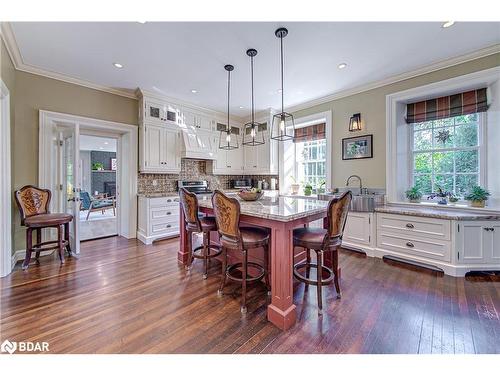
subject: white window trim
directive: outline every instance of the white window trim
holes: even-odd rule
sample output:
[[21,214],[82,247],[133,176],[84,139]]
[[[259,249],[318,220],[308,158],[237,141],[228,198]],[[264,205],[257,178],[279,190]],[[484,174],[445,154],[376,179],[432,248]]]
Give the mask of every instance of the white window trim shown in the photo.
[[[500,66],[484,70],[414,88],[391,94],[386,96],[386,191],[388,203],[406,203],[404,199],[404,191],[409,185],[408,179],[405,187],[397,181],[405,178],[398,174],[398,137],[397,130],[398,126],[403,120],[400,114],[404,113],[404,107],[407,103],[427,98],[431,96],[435,97],[443,95],[448,95],[462,91],[476,89],[483,87],[488,87],[493,83],[497,81],[500,74]],[[487,178],[486,173],[487,168],[486,159],[486,150],[483,149],[484,155],[480,155],[484,161],[481,165],[481,174]],[[481,138],[486,139],[486,130]],[[485,130],[486,126],[481,127]],[[486,116],[482,119],[485,121]],[[409,164],[406,168],[410,168]]]
[[[299,128],[318,123],[325,122],[326,152],[326,189],[331,189],[333,183],[331,170],[332,162],[332,147],[333,143],[332,120],[332,111],[325,111],[294,119],[297,128]],[[287,193],[287,184],[286,180],[288,176],[284,175],[284,142],[279,142],[279,190],[283,193]]]
[[[487,112],[483,112],[479,114],[478,129],[478,146],[465,147],[447,148],[416,151],[413,148],[413,135],[416,131],[412,128],[408,133],[408,149],[411,156],[409,159],[408,178],[410,182],[410,186],[414,186],[414,166],[413,157],[415,153],[436,152],[461,151],[478,150],[479,166],[478,168],[479,180],[480,185],[487,186],[487,171],[486,167],[487,157],[486,159],[487,151],[486,152],[487,144],[486,139],[487,125]],[[428,196],[424,195],[424,199]],[[476,174],[475,172],[470,174]]]

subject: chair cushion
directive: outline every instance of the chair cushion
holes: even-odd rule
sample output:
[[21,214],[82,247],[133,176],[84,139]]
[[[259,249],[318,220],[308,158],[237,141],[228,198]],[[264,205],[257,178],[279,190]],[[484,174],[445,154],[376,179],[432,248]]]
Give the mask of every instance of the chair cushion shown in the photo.
[[[321,249],[325,235],[327,235],[328,231],[322,228],[315,228],[308,227],[304,228],[300,228],[294,229],[293,234],[294,246],[301,246],[312,249]],[[341,245],[341,238],[339,237],[329,239],[328,246],[336,246]]]
[[113,205],[113,201],[111,200],[103,200],[101,201],[94,201],[92,205],[92,208],[99,208],[112,207]]
[[72,221],[73,217],[71,214],[59,213],[54,213],[50,214],[41,214],[32,216],[25,219],[25,226],[34,227],[41,227],[64,224]]
[[207,216],[199,217],[202,228],[202,231],[206,232],[207,231],[215,231],[217,228],[215,217]]
[[240,227],[240,231],[244,245],[257,244],[261,244],[269,240],[269,234],[267,230],[261,228],[255,227]]

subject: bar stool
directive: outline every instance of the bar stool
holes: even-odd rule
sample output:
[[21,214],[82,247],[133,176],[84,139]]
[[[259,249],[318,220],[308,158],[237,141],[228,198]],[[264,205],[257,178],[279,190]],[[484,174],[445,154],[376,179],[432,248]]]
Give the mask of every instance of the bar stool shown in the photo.
[[[264,229],[256,227],[240,227],[240,205],[237,199],[228,197],[220,191],[216,190],[212,197],[212,203],[223,253],[222,256],[223,263],[222,268],[222,278],[218,293],[220,296],[223,292],[227,279],[242,283],[241,313],[245,314],[247,312],[246,303],[246,297],[247,283],[259,281],[265,277],[266,286],[269,293],[270,287],[268,267],[269,261],[269,233]],[[264,248],[264,266],[256,263],[248,261],[248,251],[257,248]],[[227,263],[227,249],[240,251],[242,256],[242,261],[228,266]],[[257,271],[257,276],[249,276],[248,271],[249,267]],[[242,276],[240,277],[233,274],[236,269],[241,269]]]
[[[69,239],[69,224],[73,218],[72,214],[60,213],[50,213],[49,208],[51,197],[51,191],[47,189],[40,189],[31,185],[23,186],[20,190],[15,191],[15,199],[20,212],[21,220],[21,225],[27,227],[26,234],[26,255],[22,267],[23,271],[27,269],[31,258],[32,252],[36,252],[36,260],[38,263],[40,251],[58,249],[58,253],[61,264],[65,264],[64,255],[64,248],[72,256]],[[44,228],[57,228],[58,236],[57,240],[41,242],[41,230]],[[36,243],[33,245],[32,234],[33,230],[36,230]],[[52,246],[49,245],[56,244]]]
[[[194,258],[204,260],[204,270],[203,279],[207,279],[208,275],[208,259],[221,255],[221,250],[219,246],[210,243],[210,232],[217,230],[216,222],[214,217],[199,216],[198,209],[199,211],[197,196],[193,193],[188,191],[184,188],[180,188],[179,193],[181,206],[184,214],[186,231],[188,232],[187,240],[189,249],[191,249],[188,256],[186,269],[190,269]],[[193,249],[192,248],[192,237],[193,233],[203,233],[203,244]]]
[[[334,282],[338,298],[341,298],[338,276],[338,250],[341,246],[342,242],[342,237],[352,196],[352,192],[348,191],[338,198],[333,199],[329,202],[328,209],[328,228],[298,228],[293,231],[293,243],[294,247],[302,247],[306,249],[307,258],[305,263],[295,264],[293,273],[298,280],[307,284],[317,286],[318,314],[322,315],[322,286],[330,284]],[[323,256],[324,252],[332,252],[333,264],[331,269],[322,264]],[[314,280],[309,278],[309,270],[314,267],[317,271],[317,278]],[[312,248],[316,253],[317,263],[311,263],[310,251]],[[306,269],[306,275],[305,277],[298,271],[304,268]],[[329,275],[323,279],[323,272]]]

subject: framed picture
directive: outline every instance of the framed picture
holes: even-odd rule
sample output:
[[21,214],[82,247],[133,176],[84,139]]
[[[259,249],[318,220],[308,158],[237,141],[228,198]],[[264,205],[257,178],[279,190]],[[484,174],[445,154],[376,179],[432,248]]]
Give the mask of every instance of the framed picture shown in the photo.
[[115,158],[111,158],[111,170],[116,171],[117,169],[117,159]]
[[373,151],[372,147],[373,135],[365,135],[367,136],[362,136],[346,138],[342,139],[342,159],[345,160],[361,159],[373,157]]

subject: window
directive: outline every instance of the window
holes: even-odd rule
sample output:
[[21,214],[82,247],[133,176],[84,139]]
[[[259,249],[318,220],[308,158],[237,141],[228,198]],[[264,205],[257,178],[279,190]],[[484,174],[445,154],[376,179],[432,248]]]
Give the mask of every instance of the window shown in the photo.
[[296,168],[295,174],[297,182],[307,184],[308,183],[312,185],[314,189],[319,188],[321,184],[326,181],[326,139],[320,139],[311,141],[295,142]]
[[481,173],[480,140],[482,117],[483,113],[473,113],[475,114],[464,115],[437,120],[421,122],[412,124],[411,139],[410,143],[412,148],[412,183],[419,188],[424,195],[437,192],[440,187],[443,191],[451,192],[461,198],[474,185],[481,184]]

